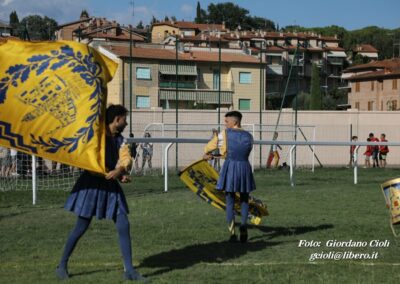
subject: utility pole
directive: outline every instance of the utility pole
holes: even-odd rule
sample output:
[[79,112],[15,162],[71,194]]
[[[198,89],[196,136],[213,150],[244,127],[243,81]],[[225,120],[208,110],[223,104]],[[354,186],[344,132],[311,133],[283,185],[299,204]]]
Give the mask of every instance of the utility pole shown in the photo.
[[220,117],[221,99],[221,33],[219,33],[219,55],[218,59],[219,65],[219,69],[218,88],[218,132],[220,132]]
[[[179,105],[178,80],[179,80],[178,75],[179,59],[178,57],[179,41],[178,35],[176,35],[175,48],[176,46],[176,72],[175,91],[175,108],[176,115],[175,119],[176,123],[176,138],[178,138],[178,105]],[[176,167],[176,172],[178,172],[178,143],[176,143]]]
[[[132,73],[133,75],[132,68],[132,60],[133,62],[132,54],[132,50],[133,46],[132,41],[132,26],[131,24],[129,28],[130,40],[130,50],[129,54],[130,58],[129,65],[130,89],[130,115],[129,119],[130,123],[129,122],[130,130],[130,134],[134,133],[133,132],[132,126],[132,122],[133,102],[133,90]],[[134,2],[135,1],[131,0],[130,5],[131,3],[132,11],[132,19],[133,21],[134,11]]]
[[[262,120],[263,100],[263,85],[264,81],[263,70],[264,72],[263,63],[263,58],[262,60],[263,55],[263,51],[264,41],[261,42],[260,53],[260,86],[259,113],[259,139],[262,140]],[[260,170],[262,167],[262,145],[260,145],[259,164]]]

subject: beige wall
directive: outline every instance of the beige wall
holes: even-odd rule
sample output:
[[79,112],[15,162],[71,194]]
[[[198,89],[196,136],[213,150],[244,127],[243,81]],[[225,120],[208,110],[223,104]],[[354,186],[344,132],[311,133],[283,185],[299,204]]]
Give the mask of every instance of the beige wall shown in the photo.
[[80,25],[80,23],[76,23],[78,24],[75,24],[63,27],[63,28],[57,31],[57,39],[60,40],[73,40],[73,31],[77,29]]
[[[200,71],[200,77],[198,83],[198,88],[201,89],[213,89],[214,78],[213,75],[214,70],[218,70],[219,68],[218,64],[217,63],[213,64],[209,63],[199,63],[198,62],[197,67]],[[221,67],[221,90],[232,90],[231,85],[232,79],[231,81],[231,76],[229,70],[230,68],[224,64]]]
[[[385,133],[389,142],[400,142],[400,129],[397,124],[400,119],[400,112],[361,112],[354,110],[348,111],[298,111],[298,123],[308,141],[331,141],[344,142],[350,140],[350,135],[357,135],[360,141],[365,141],[371,131],[379,137],[380,133]],[[213,128],[218,120],[217,111],[203,110],[179,110],[178,119],[179,124],[193,124],[193,126],[185,128],[192,130],[179,131],[179,137],[186,138],[196,138],[209,139]],[[175,129],[170,125],[175,123],[176,114],[174,110],[151,109],[153,110],[141,110],[133,112],[133,129],[136,137],[142,137],[144,128],[151,123],[166,123],[164,137],[175,137]],[[315,146],[315,152],[321,162],[325,166],[347,166],[349,159],[349,146]],[[179,144],[179,167],[183,167],[201,158],[204,145],[200,144]],[[289,109],[282,112],[279,125],[279,140],[288,141],[293,141],[294,132],[292,131],[295,120],[295,112]],[[263,127],[262,140],[272,140],[272,136],[278,116],[279,111],[264,111],[262,115],[263,124],[268,125]],[[308,146],[299,146],[297,150],[297,164],[309,166],[312,164],[312,153]],[[259,112],[244,112],[242,121],[245,129],[252,131],[251,124],[259,124]],[[390,151],[387,160],[389,166],[400,166],[400,147],[389,147]],[[160,143],[155,143],[155,148],[153,160],[154,167],[160,167],[161,163],[162,148]],[[259,168],[260,146],[254,146],[254,166]],[[282,146],[281,157],[281,162],[288,162],[289,146]],[[153,137],[161,137],[161,126],[154,126],[149,128]],[[175,146],[170,149],[170,167],[175,166]],[[269,146],[261,147],[262,155],[262,164],[265,165]],[[363,155],[366,146],[362,146],[359,150],[359,163],[362,167],[364,163]],[[223,122],[224,113],[228,110],[221,110],[219,121]],[[257,128],[254,135],[255,140],[261,140]],[[305,141],[301,133],[298,133],[298,141]],[[315,161],[316,167],[319,162]]]
[[[359,82],[359,92],[356,92],[357,88],[357,82],[350,82],[351,90],[348,96],[348,100],[352,108],[356,108],[356,103],[359,103],[360,110],[364,111],[368,110],[368,102],[373,100],[374,110],[388,110],[387,102],[395,100],[397,101],[397,109],[400,109],[400,79],[387,79],[380,82],[377,80],[372,81],[373,83],[373,90],[371,85],[371,81],[365,81]],[[393,80],[397,80],[397,89],[393,89]]]
[[[152,38],[152,43],[161,43],[167,36],[172,35],[179,34],[179,29],[167,25],[164,25],[160,26],[153,26],[152,31],[151,40]],[[169,35],[166,35],[166,31],[167,33]]]
[[122,81],[122,62],[119,58],[117,62],[118,63],[118,67],[115,74],[113,79],[109,82],[107,86],[108,92],[108,96],[107,103],[112,104],[120,104],[122,100],[122,85],[121,87]]
[[[159,78],[158,74],[159,70],[159,64],[153,61],[143,59],[145,60],[139,60],[134,63],[132,67],[133,79],[133,92],[134,96],[146,96],[150,97],[150,107],[158,107],[158,84]],[[151,80],[136,79],[136,73],[137,67],[150,68],[151,72]],[[129,92],[129,66],[130,65],[126,64],[125,75],[126,91]],[[136,100],[133,104],[133,107],[136,108]],[[129,98],[129,94],[128,92],[126,98]]]
[[[236,64],[231,67],[232,76],[234,84],[233,107],[233,109],[239,109],[239,99],[250,99],[250,110],[254,111],[259,110],[259,106],[260,104],[259,100],[260,96],[260,71],[259,67],[255,66],[247,65],[249,66],[243,65],[241,66]],[[251,84],[243,84],[239,83],[239,74],[242,72],[247,72],[251,73]]]

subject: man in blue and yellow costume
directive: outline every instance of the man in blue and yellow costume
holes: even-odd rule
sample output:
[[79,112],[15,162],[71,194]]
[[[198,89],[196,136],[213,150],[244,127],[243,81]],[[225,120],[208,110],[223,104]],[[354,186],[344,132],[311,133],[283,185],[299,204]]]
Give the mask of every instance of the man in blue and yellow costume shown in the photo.
[[77,215],[77,221],[75,227],[70,234],[68,238],[59,264],[56,270],[56,274],[59,279],[66,279],[70,277],[68,271],[67,265],[70,257],[76,245],[79,240],[87,230],[91,222],[92,218],[113,220],[116,226],[119,237],[119,242],[124,265],[124,276],[125,280],[133,280],[146,281],[147,279],[140,275],[133,266],[132,261],[132,255],[130,231],[130,226],[127,214],[129,213],[128,206],[124,193],[118,182],[129,182],[129,178],[127,175],[127,168],[131,166],[132,159],[126,144],[123,143],[123,138],[121,134],[127,125],[126,118],[128,112],[126,108],[121,105],[110,105],[106,111],[106,157],[105,161],[108,172],[104,177],[94,172],[84,171],[75,184],[70,195],[67,200],[65,205],[65,209],[74,213]]
[[249,207],[249,193],[256,188],[251,166],[248,159],[253,146],[253,138],[251,134],[241,128],[241,124],[242,114],[237,111],[232,111],[225,114],[225,123],[226,129],[222,133],[219,139],[216,134],[205,147],[205,153],[203,158],[207,160],[214,158],[211,152],[218,148],[218,144],[220,144],[220,153],[222,158],[226,158],[219,175],[216,189],[225,191],[226,199],[226,217],[230,234],[229,241],[233,242],[237,241],[237,236],[235,232],[235,218],[234,214],[235,196],[236,192],[240,194],[241,217],[240,234],[240,241],[243,243],[247,242],[248,237],[247,226],[247,222]]

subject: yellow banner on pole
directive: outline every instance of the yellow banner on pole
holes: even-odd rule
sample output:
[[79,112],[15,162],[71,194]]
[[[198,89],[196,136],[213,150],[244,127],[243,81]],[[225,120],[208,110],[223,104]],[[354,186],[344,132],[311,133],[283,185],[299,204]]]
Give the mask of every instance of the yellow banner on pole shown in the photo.
[[104,116],[106,104],[106,85],[112,78],[117,68],[117,64],[94,49],[84,44],[69,41],[49,42],[27,42],[10,40],[4,43],[0,43],[0,145],[15,149],[19,151],[99,173],[105,173],[105,129]]
[[[189,188],[193,192],[202,199],[216,208],[222,210],[226,210],[225,192],[216,189],[216,186],[219,175],[215,169],[205,160],[199,160],[188,166],[180,172],[180,178]],[[251,196],[249,196],[249,213],[248,218],[252,224],[259,225],[263,216],[268,216],[269,214],[266,206],[262,201]],[[237,215],[241,215],[240,202],[240,197],[239,193],[235,193],[235,201],[234,210]]]

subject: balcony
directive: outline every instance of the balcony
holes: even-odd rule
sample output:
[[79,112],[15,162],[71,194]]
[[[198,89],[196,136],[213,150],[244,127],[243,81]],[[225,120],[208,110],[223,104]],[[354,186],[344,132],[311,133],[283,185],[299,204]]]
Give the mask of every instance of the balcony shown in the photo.
[[[196,87],[196,83],[194,82],[178,82],[178,88],[183,89],[195,89]],[[176,88],[176,81],[160,81],[159,84],[159,88]]]
[[343,58],[337,57],[328,57],[328,63],[332,65],[343,65]]
[[267,65],[267,74],[272,75],[283,75],[283,65],[273,64],[271,65]]
[[[218,97],[218,91],[216,90],[203,89],[189,90],[178,90],[178,101],[193,101],[198,103],[217,104],[219,100]],[[169,90],[163,89],[159,89],[159,100],[167,100],[176,101],[176,90],[167,89]],[[233,100],[233,91],[221,91],[221,104],[232,104]]]
[[288,62],[290,66],[293,63],[293,66],[303,66],[304,64],[304,57],[302,56],[296,56],[296,58],[293,62],[294,55],[289,55]]

